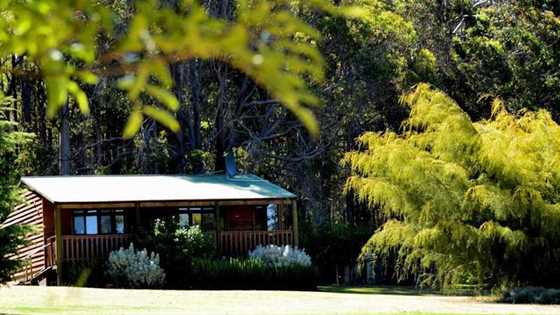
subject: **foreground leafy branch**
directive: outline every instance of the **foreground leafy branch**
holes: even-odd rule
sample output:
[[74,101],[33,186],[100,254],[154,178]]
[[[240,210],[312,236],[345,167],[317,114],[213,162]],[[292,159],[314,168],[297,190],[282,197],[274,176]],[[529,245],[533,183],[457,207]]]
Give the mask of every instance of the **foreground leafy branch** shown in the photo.
[[[317,81],[323,78],[323,60],[315,44],[319,36],[317,31],[295,15],[294,11],[316,9],[332,14],[357,17],[361,11],[352,7],[338,8],[323,0],[303,1],[265,0],[237,1],[234,11],[226,16],[216,16],[209,13],[208,9],[193,0],[177,1],[174,5],[154,0],[136,1],[131,16],[118,17],[108,1],[87,1],[57,0],[25,1],[10,0],[0,3],[0,59],[23,58],[31,65],[26,71],[38,71],[46,84],[48,97],[48,113],[52,118],[68,101],[68,96],[72,97],[83,113],[89,113],[88,97],[82,88],[82,84],[95,84],[99,76],[111,76],[121,78],[119,87],[126,92],[134,107],[123,135],[130,138],[138,131],[144,116],[149,116],[175,131],[180,127],[172,114],[180,106],[169,89],[173,83],[167,65],[196,58],[223,60],[248,75],[295,114],[312,133],[318,133],[318,126],[309,107],[319,103],[308,87],[307,80]],[[109,45],[98,46],[100,37],[109,39]],[[21,69],[7,69],[14,72]]]

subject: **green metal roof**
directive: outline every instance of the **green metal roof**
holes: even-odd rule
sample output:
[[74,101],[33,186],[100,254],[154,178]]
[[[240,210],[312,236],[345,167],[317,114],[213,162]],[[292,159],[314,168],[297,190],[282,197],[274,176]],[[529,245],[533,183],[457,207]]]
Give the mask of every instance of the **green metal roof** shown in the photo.
[[168,175],[112,175],[110,176],[56,176],[34,177],[22,177],[22,181],[28,188],[54,203],[84,203],[107,202],[186,201],[209,200],[247,200],[296,198],[294,194],[266,180],[254,175],[238,175],[230,178],[224,175],[198,175],[190,176]]

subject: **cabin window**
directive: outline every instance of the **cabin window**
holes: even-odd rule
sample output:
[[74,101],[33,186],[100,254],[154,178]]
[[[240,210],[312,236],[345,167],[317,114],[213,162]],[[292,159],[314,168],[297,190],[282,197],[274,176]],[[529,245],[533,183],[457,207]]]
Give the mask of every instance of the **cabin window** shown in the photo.
[[211,213],[202,213],[201,216],[201,223],[204,231],[205,230],[215,230],[216,228],[216,220],[215,213],[213,212]]
[[190,217],[189,213],[185,212],[180,212],[179,215],[179,225],[182,227],[186,227],[190,225]]
[[74,234],[85,234],[85,224],[84,217],[82,216],[74,216],[74,220],[73,224],[74,228]]
[[192,226],[197,225],[201,227],[201,229],[206,231],[215,229],[215,209],[212,207],[193,207],[189,208],[179,208],[179,225],[182,227]]
[[100,224],[100,233],[103,234],[107,234],[111,233],[112,229],[112,222],[110,213],[107,213],[105,210],[100,217],[99,226]]
[[114,215],[115,225],[115,230],[116,234],[124,234],[125,232],[125,228],[124,211],[122,210],[116,210],[115,217]]
[[97,214],[95,210],[91,210],[86,212],[85,217],[85,225],[86,229],[85,230],[85,234],[98,234],[97,223]]
[[[254,230],[265,231],[274,231],[279,230],[280,226],[278,212],[278,204],[269,204],[265,206],[255,206],[254,211]],[[233,217],[233,223],[236,223],[235,217]],[[241,229],[248,228],[246,227]],[[236,224],[239,225],[239,223]]]
[[266,208],[266,213],[267,219],[266,217],[267,223],[267,229],[268,231],[272,231],[279,230],[280,226],[278,212],[278,205],[276,204],[269,204]]
[[202,214],[200,213],[198,213],[194,212],[196,213],[191,213],[191,217],[192,219],[191,224],[194,225],[202,226]]
[[73,228],[74,234],[79,235],[113,234],[125,234],[125,227],[124,210],[120,209],[118,210],[94,210],[74,211],[73,216]]
[[224,214],[225,226],[225,230],[253,230],[255,229],[260,230],[264,230],[264,223],[260,224],[256,223],[256,217],[260,215],[257,214],[264,214],[263,207],[245,206],[232,206],[228,207]]

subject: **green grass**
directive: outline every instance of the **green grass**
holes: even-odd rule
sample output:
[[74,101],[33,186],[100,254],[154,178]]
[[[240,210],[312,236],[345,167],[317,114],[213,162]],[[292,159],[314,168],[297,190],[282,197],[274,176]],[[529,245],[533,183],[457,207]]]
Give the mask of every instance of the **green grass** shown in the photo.
[[487,303],[483,304],[470,297],[456,297],[431,295],[424,292],[421,296],[415,289],[388,287],[366,288],[357,287],[353,288],[323,287],[321,292],[267,291],[198,291],[130,290],[52,287],[14,287],[0,289],[0,314],[79,315],[91,314],[95,315],[160,314],[229,314],[236,315],[257,314],[274,315],[278,314],[345,315],[396,314],[402,315],[481,314],[560,314],[560,307],[548,306],[530,306]]
[[[66,314],[70,315],[87,314],[105,314],[109,315],[116,314],[190,314],[177,309],[156,308],[132,307],[119,306],[111,307],[86,307],[74,305],[69,305],[62,307],[21,307],[7,308],[4,312],[0,306],[1,315],[11,315],[22,314],[20,315],[37,314],[45,315]],[[377,314],[394,315],[442,315],[447,313],[430,313],[408,312],[397,312],[393,313],[343,313],[346,315],[373,315]],[[468,314],[454,313],[451,315],[490,315],[488,314]],[[324,314],[331,314],[327,310]],[[228,311],[225,309],[223,315]],[[304,313],[293,313],[296,314],[306,314]]]
[[[98,306],[92,307],[90,306],[86,307],[78,305],[65,305],[63,306],[19,306],[9,307],[2,311],[6,314],[56,314],[147,314],[160,311],[162,311],[158,308],[133,307],[120,305],[110,306]],[[1,306],[0,310],[2,310]]]

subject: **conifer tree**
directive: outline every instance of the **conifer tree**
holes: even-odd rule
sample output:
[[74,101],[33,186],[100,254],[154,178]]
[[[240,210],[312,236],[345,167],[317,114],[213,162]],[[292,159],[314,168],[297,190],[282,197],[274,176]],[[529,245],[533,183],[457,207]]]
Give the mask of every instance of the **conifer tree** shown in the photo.
[[500,100],[494,100],[491,119],[473,122],[450,97],[424,84],[419,84],[414,91],[401,99],[410,109],[410,117],[403,123],[403,132],[365,133],[358,140],[362,150],[347,153],[342,163],[350,166],[352,173],[347,182],[346,189],[354,193],[359,200],[379,209],[388,220],[369,240],[362,251],[373,253],[378,257],[397,256],[396,272],[402,279],[413,275],[422,285],[441,286],[470,282],[488,286],[519,284],[548,285],[560,279],[560,128],[547,111],[508,113]]
[[4,115],[7,109],[4,107],[6,99],[0,93],[0,283],[4,282],[10,279],[10,275],[19,268],[23,262],[18,260],[12,259],[11,255],[15,254],[17,248],[26,243],[24,238],[25,232],[29,229],[20,225],[3,225],[9,214],[17,203],[20,196],[18,167],[17,169],[16,164],[18,157],[18,147],[27,141],[30,135],[16,131],[16,124],[6,119]]

